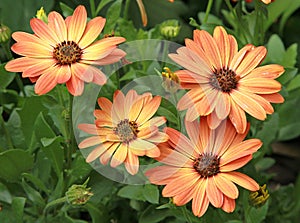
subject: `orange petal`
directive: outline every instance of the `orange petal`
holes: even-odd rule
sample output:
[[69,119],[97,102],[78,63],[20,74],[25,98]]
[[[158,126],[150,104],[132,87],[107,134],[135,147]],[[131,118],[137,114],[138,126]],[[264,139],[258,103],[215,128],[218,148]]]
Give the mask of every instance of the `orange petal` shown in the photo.
[[216,41],[216,43],[218,46],[223,67],[222,65],[222,67],[226,69],[229,64],[230,52],[230,44],[226,30],[222,27],[221,26],[217,26],[214,30],[213,36]]
[[93,135],[97,135],[97,128],[94,124],[90,124],[82,123],[78,125],[78,129],[79,129],[85,132]]
[[36,83],[35,88],[35,93],[39,95],[45,94],[52,90],[57,84],[57,76],[55,73],[55,69],[57,68],[51,67],[49,69],[44,72],[44,74],[39,77]]
[[159,157],[160,155],[160,151],[158,147],[155,147],[155,148],[148,150],[147,149],[145,155],[152,158]]
[[161,132],[157,132],[156,134],[148,138],[147,137],[147,141],[149,141],[155,143],[159,143],[167,141],[169,138],[167,134]]
[[229,95],[226,93],[222,93],[220,92],[217,96],[216,100],[216,104],[215,111],[218,118],[222,120],[226,118],[229,114],[230,110],[230,102]]
[[232,199],[236,199],[238,197],[239,193],[239,192],[236,186],[229,180],[225,177],[222,176],[222,173],[220,173],[215,176],[213,176],[213,178],[219,190],[228,197]]
[[76,77],[83,81],[87,82],[91,82],[93,78],[93,68],[92,66],[81,63],[73,63],[72,65],[71,63],[71,68],[72,74],[76,75]]
[[107,144],[107,147],[105,143],[104,146],[106,146],[107,149],[104,152],[100,157],[100,161],[103,165],[107,165],[107,164],[112,156],[116,150],[120,145],[120,143],[109,142],[109,144]]
[[179,194],[174,196],[172,200],[172,201],[175,205],[180,206],[184,205],[194,198],[195,194],[195,192],[194,188],[190,188],[188,189],[183,192]]
[[281,84],[277,81],[272,79],[260,78],[249,78],[247,79],[241,79],[239,82],[238,87],[239,89],[253,93],[264,94],[278,93],[281,89]]
[[150,126],[143,128],[139,128],[140,132],[139,130],[137,137],[138,135],[138,138],[145,139],[147,139],[152,136],[158,133],[158,128],[155,126]]
[[81,95],[83,93],[84,87],[84,82],[78,78],[74,75],[71,75],[71,78],[66,83],[66,87],[67,85],[68,90],[72,95],[77,96]]
[[204,91],[200,88],[196,88],[189,91],[183,96],[180,99],[177,104],[177,107],[180,111],[183,110],[190,108],[190,107],[195,105],[195,103],[201,100],[205,95]]
[[229,172],[227,173],[222,173],[223,176],[237,184],[251,191],[254,191],[259,190],[259,186],[253,179],[242,173],[236,172]]
[[211,67],[213,67],[218,70],[223,67],[220,55],[219,49],[214,38],[206,31],[205,30],[201,30],[200,33],[201,44],[204,51],[211,64]]
[[68,36],[67,33],[67,28],[64,20],[62,16],[58,13],[54,11],[53,11],[49,13],[48,18],[48,25],[57,36],[60,42],[66,41]]
[[37,59],[25,57],[21,57],[10,61],[5,65],[5,69],[8,71],[13,72],[22,72],[28,68],[34,65],[44,59]]
[[242,142],[231,146],[222,156],[220,165],[225,165],[230,162],[244,156],[249,155],[255,152],[262,146],[262,142],[258,139],[249,139],[247,140]]
[[[207,122],[207,118],[205,117],[201,117],[200,120],[200,144],[202,148],[203,153],[208,144],[210,138],[211,130],[208,125]],[[201,152],[200,150],[199,152]]]
[[[166,185],[162,191],[162,195],[165,197],[171,197],[180,194],[189,189],[194,187],[198,182],[200,178],[199,174],[196,172],[192,170],[191,170],[183,175],[179,176],[175,179]],[[178,182],[180,182],[180,185],[178,185]]]
[[230,213],[234,211],[235,207],[235,200],[230,198],[226,196],[224,196],[223,201],[222,210],[228,213]]
[[123,163],[127,156],[127,145],[122,143],[116,151],[113,156],[111,160],[110,166],[114,168],[118,166],[122,163]]
[[230,112],[229,117],[231,121],[238,133],[244,133],[246,130],[247,124],[245,112],[231,99],[231,108]]
[[121,60],[126,54],[123,50],[116,48],[108,55],[103,58],[102,58],[98,60],[83,60],[82,58],[82,62],[88,64],[100,65],[101,66],[115,63]]
[[[230,172],[238,169],[246,165],[252,159],[252,155],[251,154],[249,155],[241,156],[238,158],[232,161],[225,164],[220,164],[220,171],[223,172]],[[244,153],[246,153],[245,151]]]
[[125,103],[124,101],[125,107],[125,116],[127,117],[131,107],[134,103],[137,99],[138,100],[139,97],[136,91],[134,90],[129,90],[126,95],[125,98]]
[[152,100],[143,106],[143,108],[138,117],[136,120],[136,122],[140,125],[142,125],[152,117],[157,110],[160,105],[161,101],[161,97],[159,96],[155,96]]
[[104,97],[99,97],[97,101],[99,106],[100,106],[100,108],[108,113],[110,113],[112,109],[112,102],[108,99]]
[[[185,119],[185,125],[187,133],[193,145],[192,146],[196,148],[199,153],[203,153],[203,149],[200,144],[200,124],[198,120],[196,120],[192,122],[190,122]],[[190,152],[192,152],[191,150]]]
[[272,94],[262,94],[258,96],[260,96],[267,100],[268,101],[272,103],[282,103],[284,102],[284,98],[278,93],[274,93]]
[[190,157],[193,152],[194,148],[193,145],[189,139],[184,135],[180,132],[172,128],[166,127],[164,130],[169,137],[169,144],[172,145],[173,148],[180,153],[188,157]]
[[238,45],[236,40],[232,35],[228,35],[228,38],[230,46],[230,52],[228,62],[228,64],[231,64],[232,59],[234,58],[235,54],[237,54],[238,50]]
[[223,120],[219,118],[216,114],[215,109],[213,112],[206,116],[207,117],[207,121],[209,128],[213,130],[217,128],[220,124],[222,121]]
[[86,28],[81,39],[80,40],[78,44],[81,49],[83,49],[85,48],[93,42],[99,35],[103,29],[104,25],[105,25],[106,19],[101,17],[97,17],[92,19],[87,23],[87,24]]
[[19,42],[14,44],[13,44],[12,48],[11,46],[12,51],[20,55],[25,56],[31,57],[39,59],[42,58],[46,58],[50,59],[53,58],[52,51],[53,50],[49,50],[49,48],[43,45],[37,44],[39,43],[31,42],[29,45],[28,42]]
[[105,137],[101,136],[103,137],[96,135],[98,136],[92,136],[83,140],[78,146],[80,149],[83,148],[91,147],[92,146],[103,143],[105,141]]
[[[22,77],[34,77],[42,75],[45,71],[46,70],[55,65],[55,60],[51,59],[40,59],[42,60],[37,60],[35,65],[33,65],[24,70]],[[58,67],[57,72],[59,69]]]
[[229,68],[234,71],[236,70],[239,65],[240,65],[244,58],[246,54],[254,48],[255,47],[251,44],[248,44],[246,45],[236,53],[234,55],[230,63]]
[[106,143],[102,144],[93,149],[89,155],[87,156],[86,161],[87,162],[89,163],[93,161],[103,154],[112,144],[113,143]]
[[199,183],[194,191],[195,191],[195,194],[192,203],[192,210],[194,215],[200,217],[205,213],[209,205],[209,200],[206,193],[205,192],[206,185],[206,181],[201,181],[204,183]]
[[71,18],[70,19],[68,26],[68,40],[73,41],[76,43],[81,39],[85,29],[86,25],[87,17],[87,13],[85,7],[81,5],[79,5],[74,11],[74,12]]
[[145,176],[147,176],[149,180],[152,184],[163,185],[167,184],[168,183],[176,177],[182,172],[180,168],[171,166],[158,166],[148,170],[145,172]]
[[17,42],[27,42],[27,44],[34,43],[41,45],[42,45],[48,49],[50,51],[54,50],[53,49],[53,47],[47,42],[41,39],[37,36],[33,34],[28,33],[19,31],[12,33],[12,35],[13,39]]
[[238,91],[233,89],[230,94],[230,95],[235,103],[245,111],[252,116],[260,120],[265,120],[266,118],[266,112],[261,105],[250,96],[251,93],[244,92]]
[[64,65],[60,66],[57,72],[57,76],[58,76],[57,82],[60,84],[65,83],[70,80],[71,76],[71,70],[69,65]]
[[139,163],[138,156],[134,155],[130,150],[128,150],[127,159],[126,157],[124,164],[125,162],[125,167],[128,172],[132,175],[135,175],[138,171],[139,167]]
[[151,126],[156,126],[158,127],[166,123],[166,121],[167,121],[165,117],[154,117],[152,118],[143,124],[141,127],[144,128]]
[[275,79],[280,76],[280,75],[284,73],[284,69],[281,65],[275,64],[268,64],[270,65],[266,65],[259,67],[258,67],[251,71],[250,73],[243,77],[244,80],[252,78],[266,78]]
[[206,193],[208,198],[212,205],[218,208],[222,206],[223,202],[223,195],[221,191],[217,187],[213,177],[209,177],[205,180],[207,181],[206,189]]
[[258,46],[260,47],[256,47],[248,52],[243,59],[239,65],[236,69],[236,74],[242,77],[243,77],[253,70],[254,68],[258,66],[265,57],[267,52],[266,48],[262,46]]
[[104,58],[110,54],[116,49],[116,45],[121,43],[125,41],[125,38],[121,37],[108,37],[110,38],[105,38],[93,43],[86,48],[85,48],[81,58],[84,60],[98,60]]
[[54,32],[41,20],[36,18],[32,18],[30,21],[30,25],[35,34],[36,35],[41,39],[53,47],[55,47],[60,41],[55,33],[56,32]]
[[157,146],[156,145],[152,143],[142,139],[138,138],[136,139],[131,141],[130,143],[130,147],[135,150],[139,150],[144,151],[153,149]]
[[208,83],[209,81],[210,80],[206,77],[204,77],[188,70],[179,70],[174,73],[179,77],[180,83],[190,83],[195,84],[199,83],[199,85],[200,87],[200,83]]
[[117,90],[116,92],[115,90],[113,101],[111,115],[112,115],[112,119],[114,122],[118,122],[125,119],[125,113],[124,108],[125,110],[124,103],[125,97],[123,93],[119,90]]

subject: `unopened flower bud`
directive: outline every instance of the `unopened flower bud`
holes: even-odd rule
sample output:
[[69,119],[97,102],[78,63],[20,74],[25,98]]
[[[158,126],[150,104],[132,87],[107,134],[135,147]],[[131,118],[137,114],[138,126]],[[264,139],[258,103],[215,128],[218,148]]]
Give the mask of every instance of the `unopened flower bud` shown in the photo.
[[258,191],[251,192],[249,196],[249,200],[251,204],[255,207],[260,207],[265,204],[269,197],[270,196],[267,189],[266,190],[266,185],[265,183],[262,187],[261,185]]
[[4,43],[10,40],[11,36],[11,32],[10,28],[4,25],[5,24],[0,24],[0,43]]
[[46,23],[48,23],[48,19],[47,15],[44,10],[42,6],[37,12],[36,14],[36,18],[37,18],[45,22]]
[[80,205],[84,204],[90,199],[93,194],[91,191],[91,188],[87,188],[87,184],[89,179],[88,179],[81,185],[72,185],[65,194],[67,199],[67,202],[73,205]]
[[167,67],[164,67],[165,72],[162,72],[163,80],[162,85],[163,87],[167,92],[174,93],[178,90],[179,86],[179,80],[178,76]]
[[178,36],[179,33],[181,28],[178,21],[176,20],[167,20],[162,23],[161,23],[160,27],[160,31],[161,35],[168,39],[170,39]]

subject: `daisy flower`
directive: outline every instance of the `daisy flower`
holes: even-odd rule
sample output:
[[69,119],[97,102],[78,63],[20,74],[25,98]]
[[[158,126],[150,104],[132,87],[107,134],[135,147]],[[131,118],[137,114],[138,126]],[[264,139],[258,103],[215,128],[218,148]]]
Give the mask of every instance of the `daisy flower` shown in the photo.
[[178,102],[177,107],[180,110],[187,110],[186,118],[191,122],[200,116],[207,116],[210,128],[216,128],[222,120],[229,116],[230,119],[238,132],[243,133],[246,129],[247,124],[245,112],[254,117],[260,120],[266,119],[266,115],[274,112],[272,105],[269,103],[282,103],[285,99],[278,93],[281,89],[281,84],[274,79],[278,77],[284,72],[284,68],[280,65],[274,64],[257,67],[265,57],[267,52],[266,48],[262,46],[256,47],[250,44],[246,45],[239,52],[237,43],[234,37],[228,34],[223,27],[216,27],[212,36],[207,32],[203,30],[195,30],[193,40],[189,39],[184,40],[186,46],[178,49],[176,54],[169,54],[170,58],[186,69],[174,72],[179,78],[182,88],[191,90],[184,95]]
[[78,128],[86,132],[95,135],[85,139],[79,144],[79,148],[85,148],[97,145],[87,157],[85,161],[91,162],[99,158],[100,162],[105,165],[110,161],[111,167],[116,167],[123,162],[127,171],[133,175],[138,172],[139,164],[138,156],[159,157],[160,151],[156,144],[167,141],[169,137],[164,133],[159,131],[159,126],[163,125],[167,120],[163,117],[157,117],[151,118],[157,110],[161,101],[161,97],[157,96],[153,97],[151,93],[146,93],[139,95],[132,89],[125,95],[119,90],[114,93],[113,103],[104,97],[98,98],[98,103],[101,109],[95,110],[94,114],[96,119],[94,124],[79,124]]
[[263,143],[257,139],[251,139],[243,141],[249,129],[249,125],[247,125],[247,130],[242,134],[237,133],[229,120],[225,120],[215,129],[210,129],[208,125],[206,117],[200,117],[200,122],[196,120],[192,122],[184,121],[189,138],[176,130],[169,128],[165,128],[165,131],[169,137],[169,141],[158,145],[161,151],[161,155],[156,159],[165,165],[155,167],[145,172],[146,176],[148,176],[151,183],[159,185],[166,185],[162,191],[163,197],[172,197],[175,204],[179,206],[186,204],[192,199],[192,210],[195,215],[200,217],[205,213],[210,203],[217,208],[221,208],[226,212],[233,212],[235,208],[235,200],[238,196],[239,192],[235,183],[249,190],[254,191],[258,190],[259,186],[253,179],[242,173],[235,171],[249,162],[252,158],[252,154],[258,150]]
[[48,14],[48,24],[37,18],[31,19],[30,24],[34,34],[22,32],[16,32],[11,35],[16,42],[12,47],[12,51],[22,56],[7,63],[5,69],[12,72],[22,72],[22,77],[29,77],[32,82],[35,83],[35,92],[40,95],[45,94],[51,90],[58,84],[66,83],[69,92],[73,95],[81,95],[84,88],[84,82],[93,82],[99,85],[103,85],[106,81],[106,77],[104,73],[93,65],[104,65],[113,63],[118,61],[125,56],[125,52],[117,48],[117,44],[121,43],[126,40],[122,37],[115,37],[105,38],[94,42],[101,32],[105,23],[105,18],[99,17],[93,18],[87,24],[87,13],[84,6],[78,6],[75,10],[73,15],[68,17],[64,20],[60,14],[54,11]]

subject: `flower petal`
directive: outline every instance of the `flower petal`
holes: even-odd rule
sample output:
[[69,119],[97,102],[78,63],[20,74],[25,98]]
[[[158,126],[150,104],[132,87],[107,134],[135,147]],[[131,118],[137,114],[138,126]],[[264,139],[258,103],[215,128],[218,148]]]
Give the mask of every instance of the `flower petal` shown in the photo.
[[235,199],[232,199],[226,196],[224,196],[223,201],[222,210],[228,213],[230,213],[234,211],[235,207]]
[[229,115],[229,117],[231,121],[238,133],[242,133],[246,131],[247,124],[245,112],[231,99],[231,109]]
[[72,95],[77,96],[81,95],[83,93],[84,87],[84,82],[78,78],[74,75],[71,75],[71,78],[66,83],[66,87],[67,85],[68,90]]
[[[45,71],[51,67],[54,67],[55,63],[56,63],[54,59],[38,59],[37,61],[36,59],[36,64],[33,65],[24,70],[23,74],[22,75],[23,78],[28,77],[34,77],[42,75]],[[58,71],[59,69],[60,68],[55,69]]]
[[266,78],[275,79],[280,76],[280,75],[284,73],[284,69],[281,65],[275,64],[268,64],[270,65],[266,65],[258,67],[253,70],[245,76],[243,78],[244,80],[254,78]]
[[115,152],[113,156],[112,157],[110,165],[114,168],[118,166],[125,161],[125,160],[127,156],[127,152],[128,148],[126,144],[121,143],[117,150]]
[[45,94],[52,90],[57,84],[57,76],[55,72],[55,68],[54,67],[50,67],[49,69],[45,71],[43,75],[40,76],[37,80],[35,87],[35,93],[39,95]]
[[41,39],[50,45],[54,47],[60,42],[56,34],[46,24],[41,20],[36,18],[32,18],[30,21],[30,25],[35,34],[36,35]]
[[124,160],[126,170],[132,175],[135,175],[138,171],[139,167],[139,163],[138,156],[134,155],[129,149],[128,151],[127,158],[125,160],[125,162]]
[[229,64],[230,52],[230,44],[226,30],[221,26],[217,26],[214,30],[213,36],[216,41],[216,43],[218,46],[222,63],[222,67],[226,69]]
[[209,205],[209,200],[205,191],[207,185],[206,184],[207,181],[201,181],[204,183],[199,183],[196,188],[195,190],[195,194],[192,203],[192,210],[194,215],[200,217],[205,213]]
[[106,142],[106,143],[101,144],[92,150],[90,154],[87,156],[86,161],[87,162],[89,163],[93,161],[103,154],[107,149],[113,145],[114,144],[110,142]]
[[8,62],[7,63],[5,66],[5,68],[7,71],[14,72],[22,72],[32,66],[42,61],[43,61],[43,59],[39,59],[26,57],[21,57],[16,59],[15,59]]
[[87,13],[85,7],[81,5],[79,5],[74,11],[73,15],[72,15],[68,24],[68,40],[73,41],[76,43],[78,43],[82,36],[84,32],[86,25],[87,17]]
[[81,49],[83,49],[85,48],[93,42],[99,35],[103,29],[104,25],[105,25],[106,19],[101,17],[95,17],[88,22],[85,30],[82,37],[79,42],[78,44]]
[[228,197],[232,199],[236,199],[238,197],[239,193],[239,192],[236,186],[229,180],[225,177],[223,177],[222,173],[220,173],[215,176],[213,176],[213,178],[219,190]]
[[54,31],[57,36],[60,42],[66,41],[68,36],[67,35],[67,28],[64,20],[62,16],[58,13],[54,11],[53,11],[49,13],[48,18],[48,26]]
[[49,58],[49,59],[53,58],[53,55],[51,50],[49,50],[49,48],[43,45],[33,42],[32,41],[29,45],[28,42],[19,42],[14,44],[13,44],[12,48],[11,46],[12,51],[20,55],[29,57],[38,58]]
[[97,128],[94,124],[90,124],[82,123],[78,125],[78,129],[79,129],[85,132],[93,135],[97,135]]
[[205,188],[207,196],[212,205],[216,207],[217,208],[221,207],[223,203],[223,195],[221,191],[217,187],[213,177],[209,177],[206,179],[207,183],[207,184]]
[[226,173],[222,173],[223,175],[223,176],[237,184],[251,191],[254,191],[259,190],[259,186],[253,179],[242,173],[236,172],[230,172]]
[[89,147],[99,144],[103,143],[105,141],[105,137],[101,136],[97,136],[99,135],[96,136],[92,136],[85,139],[80,143],[79,144],[78,146],[80,149]]

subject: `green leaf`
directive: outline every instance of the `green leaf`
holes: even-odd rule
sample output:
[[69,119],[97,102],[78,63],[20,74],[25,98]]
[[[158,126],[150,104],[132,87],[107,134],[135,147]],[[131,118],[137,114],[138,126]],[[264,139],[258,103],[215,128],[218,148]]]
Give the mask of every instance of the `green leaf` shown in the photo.
[[0,201],[6,202],[6,203],[10,204],[12,201],[12,197],[9,190],[8,189],[5,185],[0,182]]
[[140,217],[138,222],[141,223],[153,223],[162,222],[162,220],[169,216],[173,215],[172,214],[170,210],[171,209],[162,209],[158,210],[153,206],[149,206],[145,211],[141,213]]
[[255,165],[256,168],[258,172],[264,171],[265,170],[269,168],[275,164],[275,159],[268,157],[264,157],[264,158],[258,161]]
[[297,75],[297,77],[296,75],[288,85],[286,88],[288,91],[292,91],[297,89],[300,88],[300,75]]
[[[212,14],[209,14],[208,17],[207,22],[205,23],[210,24],[219,25],[223,25],[223,24],[222,20]],[[198,17],[201,23],[203,24],[205,22],[203,22],[206,15],[206,13],[204,12],[200,12],[199,14],[198,12]]]
[[12,201],[12,209],[14,213],[15,219],[14,223],[23,223],[23,215],[24,209],[26,198],[22,197],[14,197]]
[[101,10],[102,8],[114,0],[101,0],[99,4],[96,9],[97,15]]
[[62,11],[64,17],[71,16],[73,13],[74,9],[73,9],[64,3],[63,2],[59,2],[60,7]]
[[109,33],[113,30],[115,30],[115,26],[120,16],[121,11],[122,1],[120,0],[116,0],[109,8],[106,14],[106,23],[104,31],[104,33]]
[[34,205],[35,206],[42,208],[45,206],[45,202],[40,193],[35,189],[28,184],[23,180],[22,181],[22,186],[24,190],[27,195],[27,197]]
[[15,77],[16,73],[13,73],[6,71],[4,67],[7,64],[1,64],[0,67],[0,89],[4,89],[12,82]]
[[284,66],[285,67],[289,67],[293,68],[296,64],[297,60],[298,49],[298,45],[296,43],[289,46],[289,47],[284,54],[282,60],[280,64]]
[[13,31],[31,31],[30,24],[29,22],[31,18],[35,17],[37,10],[38,10],[43,6],[45,10],[48,14],[50,9],[52,9],[54,2],[54,0],[41,1],[39,0],[28,0],[24,1],[14,0],[1,0],[0,2],[1,14],[1,21],[5,21],[5,25],[6,25]]
[[104,207],[100,208],[94,204],[90,202],[87,202],[84,206],[88,211],[92,219],[92,223],[106,222],[105,219],[108,221],[109,220],[107,214],[103,211]]
[[298,121],[299,122],[292,123],[288,125],[284,126],[280,128],[279,135],[278,139],[283,141],[284,140],[290,140],[295,138],[299,136],[300,134],[300,122]]
[[256,207],[249,206],[249,207],[245,214],[246,223],[258,223],[263,222],[263,221],[266,217],[268,210],[269,204],[268,206],[269,201],[267,201],[262,207],[254,208]]
[[17,113],[15,109],[11,114],[6,124],[7,130],[8,130],[12,140],[13,144],[15,148],[26,149],[27,149],[25,141],[25,138],[21,126],[22,128],[22,125],[20,117],[18,113]]
[[22,175],[24,178],[25,179],[30,182],[38,189],[41,191],[45,192],[48,196],[50,192],[50,191],[40,179],[33,175],[29,173],[23,173]]
[[157,186],[149,184],[146,184],[144,187],[143,194],[144,198],[149,202],[153,204],[158,204],[159,202],[159,191],[157,187]]
[[137,200],[144,201],[146,200],[144,196],[143,191],[144,190],[143,185],[127,185],[120,189],[117,195],[124,198],[134,199]]
[[0,161],[1,165],[0,172],[0,178],[12,182],[16,182],[18,181],[21,174],[27,171],[33,167],[33,157],[27,152],[23,150],[17,149],[11,149],[13,150],[8,150],[1,153],[0,154]]
[[272,61],[271,62],[280,64],[282,61],[282,55],[286,54],[285,53],[285,48],[283,43],[281,39],[277,34],[273,34],[270,38],[267,44],[268,53],[266,59],[264,60],[268,61]]

